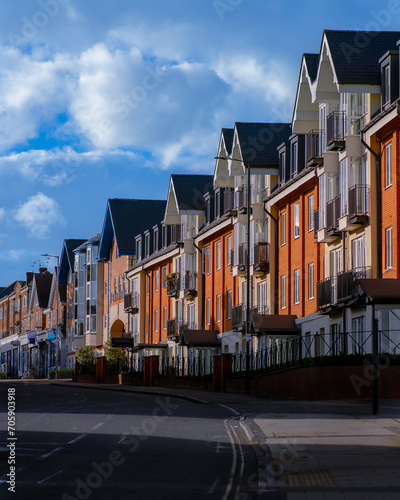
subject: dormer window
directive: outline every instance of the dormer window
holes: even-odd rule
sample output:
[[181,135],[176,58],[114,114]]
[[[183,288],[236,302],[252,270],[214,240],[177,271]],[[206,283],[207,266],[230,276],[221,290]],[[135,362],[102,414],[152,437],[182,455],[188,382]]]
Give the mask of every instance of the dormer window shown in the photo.
[[150,235],[148,232],[145,236],[145,257],[149,257],[150,253]]
[[291,144],[291,177],[295,177],[297,175],[298,171],[298,146],[297,142],[295,142]]
[[382,74],[383,78],[382,95],[382,104],[385,105],[389,103],[390,103],[390,66],[388,63],[383,69]]
[[157,252],[159,248],[159,232],[158,228],[155,228],[153,234],[153,247],[155,252]]
[[280,179],[280,183],[282,186],[285,182],[286,176],[286,152],[284,151],[282,151],[279,157],[279,167]]
[[141,237],[136,240],[136,257],[137,261],[140,261],[142,258],[142,241]]

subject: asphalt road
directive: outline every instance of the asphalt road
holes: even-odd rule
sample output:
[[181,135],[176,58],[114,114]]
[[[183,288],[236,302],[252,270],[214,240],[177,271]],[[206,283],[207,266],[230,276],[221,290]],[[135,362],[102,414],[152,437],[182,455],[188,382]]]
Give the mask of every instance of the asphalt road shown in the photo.
[[[237,413],[219,404],[196,404],[172,398],[69,387],[18,383],[13,385],[0,384],[0,433],[3,450],[0,463],[0,499],[43,500],[84,500],[199,499],[250,500],[256,498],[257,470],[255,455],[239,424]],[[4,450],[9,436],[7,426],[7,389],[15,386],[16,414],[15,493],[9,491],[10,449]]]

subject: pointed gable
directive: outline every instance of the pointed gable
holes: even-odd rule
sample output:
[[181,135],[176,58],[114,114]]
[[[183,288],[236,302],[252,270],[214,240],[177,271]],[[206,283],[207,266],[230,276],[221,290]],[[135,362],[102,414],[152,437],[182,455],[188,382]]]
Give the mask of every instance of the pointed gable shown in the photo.
[[125,255],[135,255],[135,236],[141,233],[146,229],[155,225],[163,219],[166,201],[160,200],[113,199],[112,199],[108,199],[106,211],[100,243],[99,254],[99,259],[109,259],[113,240],[116,241],[118,257]]
[[74,266],[74,262],[73,251],[78,247],[83,244],[86,240],[82,239],[64,239],[60,260],[60,275],[59,279],[60,283],[67,283],[68,276],[69,272],[73,272]]
[[181,224],[181,215],[200,215],[204,212],[205,208],[204,194],[213,189],[213,175],[172,174],[171,176],[165,212],[164,219],[164,223],[168,225]]
[[230,156],[232,152],[233,141],[234,135],[234,129],[222,128],[221,133],[214,173],[214,187],[225,187],[234,188],[234,179],[230,176],[229,169],[228,159],[226,157]]
[[292,129],[294,134],[307,134],[310,130],[318,128],[318,105],[314,97],[316,84],[315,83],[318,71],[319,54],[303,54],[301,64],[292,119]]

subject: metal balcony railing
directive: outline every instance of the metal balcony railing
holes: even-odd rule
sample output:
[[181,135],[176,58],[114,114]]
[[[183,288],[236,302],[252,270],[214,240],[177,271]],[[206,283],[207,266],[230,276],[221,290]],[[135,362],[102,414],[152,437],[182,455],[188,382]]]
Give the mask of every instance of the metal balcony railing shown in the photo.
[[260,271],[269,272],[270,254],[270,244],[267,242],[257,242],[254,247],[254,269]]
[[327,218],[327,229],[331,231],[337,229],[338,227],[338,220],[340,216],[340,195],[338,195],[327,203],[326,211],[328,212],[326,214]]
[[336,278],[330,277],[317,282],[317,309],[321,309],[332,305],[335,303],[336,289]]
[[359,285],[357,280],[364,278],[369,278],[371,274],[371,269],[367,267],[361,267],[339,273],[337,277],[337,301],[349,300],[350,299],[355,298],[360,295],[360,290]]
[[232,212],[235,208],[234,199],[234,193],[233,189],[225,189],[224,194],[224,214],[228,214]]
[[124,306],[125,312],[133,312],[133,310],[137,310],[139,307],[139,296],[138,292],[132,292],[130,293],[125,295],[124,298]]
[[175,319],[172,319],[167,321],[167,336],[168,340],[175,340],[178,335],[178,330]]
[[345,112],[341,111],[334,111],[327,116],[326,137],[326,145],[328,150],[337,150],[342,149],[345,145],[344,139],[345,137],[345,128],[346,116]]
[[306,136],[306,162],[307,166],[316,166],[320,165],[323,161],[322,155],[324,151],[324,132],[321,130],[311,130]]
[[243,243],[239,245],[238,252],[238,263],[237,263],[240,268],[245,268],[247,265],[247,244],[245,243]]
[[370,198],[370,185],[353,185],[349,190],[349,200],[348,207],[349,217],[352,218],[359,216],[366,216],[369,214]]
[[170,296],[176,296],[179,294],[180,286],[180,278],[178,277],[167,281],[167,295]]
[[240,190],[236,192],[237,198],[237,207],[242,214],[247,213],[247,186],[243,186]]
[[243,328],[243,324],[245,316],[243,306],[242,304],[232,307],[232,328],[235,330],[239,330]]
[[188,294],[192,295],[197,292],[197,273],[190,271],[186,271],[184,278],[184,290],[186,295]]

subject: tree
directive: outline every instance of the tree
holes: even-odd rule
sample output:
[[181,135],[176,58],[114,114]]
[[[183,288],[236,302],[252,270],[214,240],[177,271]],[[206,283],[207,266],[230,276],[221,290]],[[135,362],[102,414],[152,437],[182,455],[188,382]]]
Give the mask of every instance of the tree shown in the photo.
[[94,362],[95,358],[95,354],[92,346],[86,346],[84,347],[78,348],[76,351],[76,358],[79,364],[91,363]]

